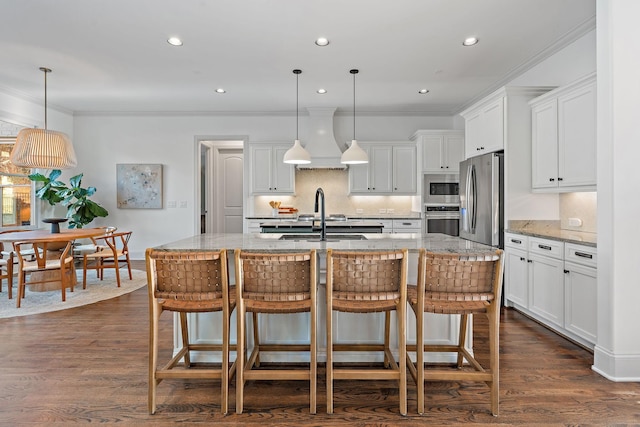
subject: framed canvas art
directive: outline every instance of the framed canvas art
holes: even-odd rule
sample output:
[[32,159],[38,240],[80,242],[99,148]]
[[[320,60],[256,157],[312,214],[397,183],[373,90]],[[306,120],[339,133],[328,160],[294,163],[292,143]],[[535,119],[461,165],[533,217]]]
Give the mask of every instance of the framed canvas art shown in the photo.
[[160,209],[163,207],[162,200],[162,164],[117,164],[117,207],[124,209]]

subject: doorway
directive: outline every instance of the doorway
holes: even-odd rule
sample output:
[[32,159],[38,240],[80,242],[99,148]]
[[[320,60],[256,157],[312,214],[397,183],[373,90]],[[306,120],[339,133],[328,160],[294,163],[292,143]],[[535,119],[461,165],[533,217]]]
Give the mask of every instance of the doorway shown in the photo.
[[244,199],[243,186],[243,140],[213,140],[199,141],[200,184],[199,199],[199,233],[242,233],[243,227],[243,203]]

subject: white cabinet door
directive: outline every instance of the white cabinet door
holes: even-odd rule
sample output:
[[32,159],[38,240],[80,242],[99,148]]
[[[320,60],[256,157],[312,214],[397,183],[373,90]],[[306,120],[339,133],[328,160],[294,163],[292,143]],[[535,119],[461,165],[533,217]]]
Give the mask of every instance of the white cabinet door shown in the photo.
[[552,99],[544,103],[532,107],[532,188],[556,188],[558,185],[558,149],[557,145],[558,133],[557,110],[557,99]]
[[530,295],[529,307],[531,311],[554,325],[560,327],[564,327],[564,277],[563,260],[529,253],[529,297]]
[[294,193],[294,166],[284,163],[283,160],[285,154],[291,146],[274,146],[272,155],[274,163],[273,168],[273,191],[279,193]]
[[392,174],[393,166],[393,151],[391,146],[370,146],[369,168],[371,191],[377,193],[391,193],[393,189],[393,178]]
[[442,169],[447,173],[459,173],[459,163],[464,160],[464,143],[465,139],[463,135],[458,136],[452,135],[445,135],[442,142]]
[[483,120],[483,128],[484,130],[483,141],[480,141],[481,149],[479,154],[498,151],[504,149],[504,128],[505,124],[504,115],[504,98],[500,97],[482,109]]
[[431,135],[427,136],[423,136],[421,139],[423,154],[423,173],[442,173],[443,146],[444,136],[442,135]]
[[272,146],[252,146],[250,152],[252,183],[252,193],[270,193],[272,190],[272,161],[271,156],[272,150]]
[[290,147],[287,145],[259,144],[255,144],[250,146],[251,184],[251,194],[294,194],[294,167],[283,162],[284,155]]
[[528,308],[528,271],[527,252],[524,250],[509,248],[507,247],[505,251],[505,297],[507,305],[516,304],[524,308]]
[[417,194],[417,149],[416,145],[412,144],[411,145],[395,146],[393,148],[393,193],[413,194]]
[[597,271],[595,268],[583,266],[572,262],[565,262],[564,266],[565,280],[565,312],[564,327],[569,331],[583,338],[593,344],[596,342],[597,330]]
[[465,155],[467,159],[478,155],[483,137],[482,115],[479,110],[466,118],[465,123],[465,135],[466,139],[465,144]]
[[596,185],[596,86],[594,82],[587,86],[558,97],[558,174],[561,187]]

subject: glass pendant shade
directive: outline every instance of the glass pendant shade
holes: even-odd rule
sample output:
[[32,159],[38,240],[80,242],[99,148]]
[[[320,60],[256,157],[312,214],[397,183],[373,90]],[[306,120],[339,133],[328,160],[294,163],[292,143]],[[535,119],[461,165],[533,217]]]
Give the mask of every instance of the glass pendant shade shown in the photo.
[[298,103],[299,99],[298,92],[298,81],[299,75],[302,71],[298,69],[294,69],[293,72],[296,76],[296,138],[293,147],[288,150],[285,154],[283,158],[283,162],[287,164],[307,164],[311,163],[311,157],[308,151],[300,144],[300,140],[298,138],[298,110],[299,112]]
[[77,166],[77,161],[72,143],[67,135],[61,132],[53,131],[45,129],[23,129],[18,134],[15,144],[11,153],[10,160],[16,166],[32,168],[55,169],[67,169]]
[[366,152],[359,146],[356,140],[352,140],[351,146],[342,154],[341,159],[341,164],[363,164],[368,163],[368,156]]
[[77,161],[74,149],[70,139],[65,133],[53,131],[47,129],[47,75],[51,70],[47,68],[41,67],[40,70],[44,72],[45,95],[45,129],[36,129],[30,128],[21,130],[18,134],[10,156],[10,161],[15,165],[21,167],[49,169],[67,169],[77,166]]
[[296,139],[292,148],[288,149],[283,158],[284,163],[293,164],[307,164],[311,163],[310,153],[301,145],[299,140]]
[[365,164],[369,162],[368,155],[358,144],[356,138],[356,122],[355,124],[356,117],[355,104],[356,106],[355,87],[355,78],[359,71],[358,69],[353,69],[349,71],[353,76],[353,132],[354,136],[350,147],[342,154],[341,159],[341,164]]

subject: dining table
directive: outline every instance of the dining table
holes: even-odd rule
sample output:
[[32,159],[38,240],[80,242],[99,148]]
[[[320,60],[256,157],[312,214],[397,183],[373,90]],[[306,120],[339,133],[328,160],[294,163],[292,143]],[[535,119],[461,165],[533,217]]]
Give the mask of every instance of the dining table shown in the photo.
[[[62,248],[66,242],[73,241],[80,239],[101,236],[105,234],[105,229],[101,227],[96,228],[85,228],[63,229],[55,233],[48,229],[15,230],[4,232],[0,232],[0,242],[6,243],[25,242],[45,242],[54,243],[59,242]],[[35,284],[30,287],[31,291],[47,291],[60,289],[61,281],[53,281],[42,284]],[[58,273],[47,271],[35,272],[30,274],[45,276]],[[74,267],[71,279],[74,287],[77,283],[76,276]]]

